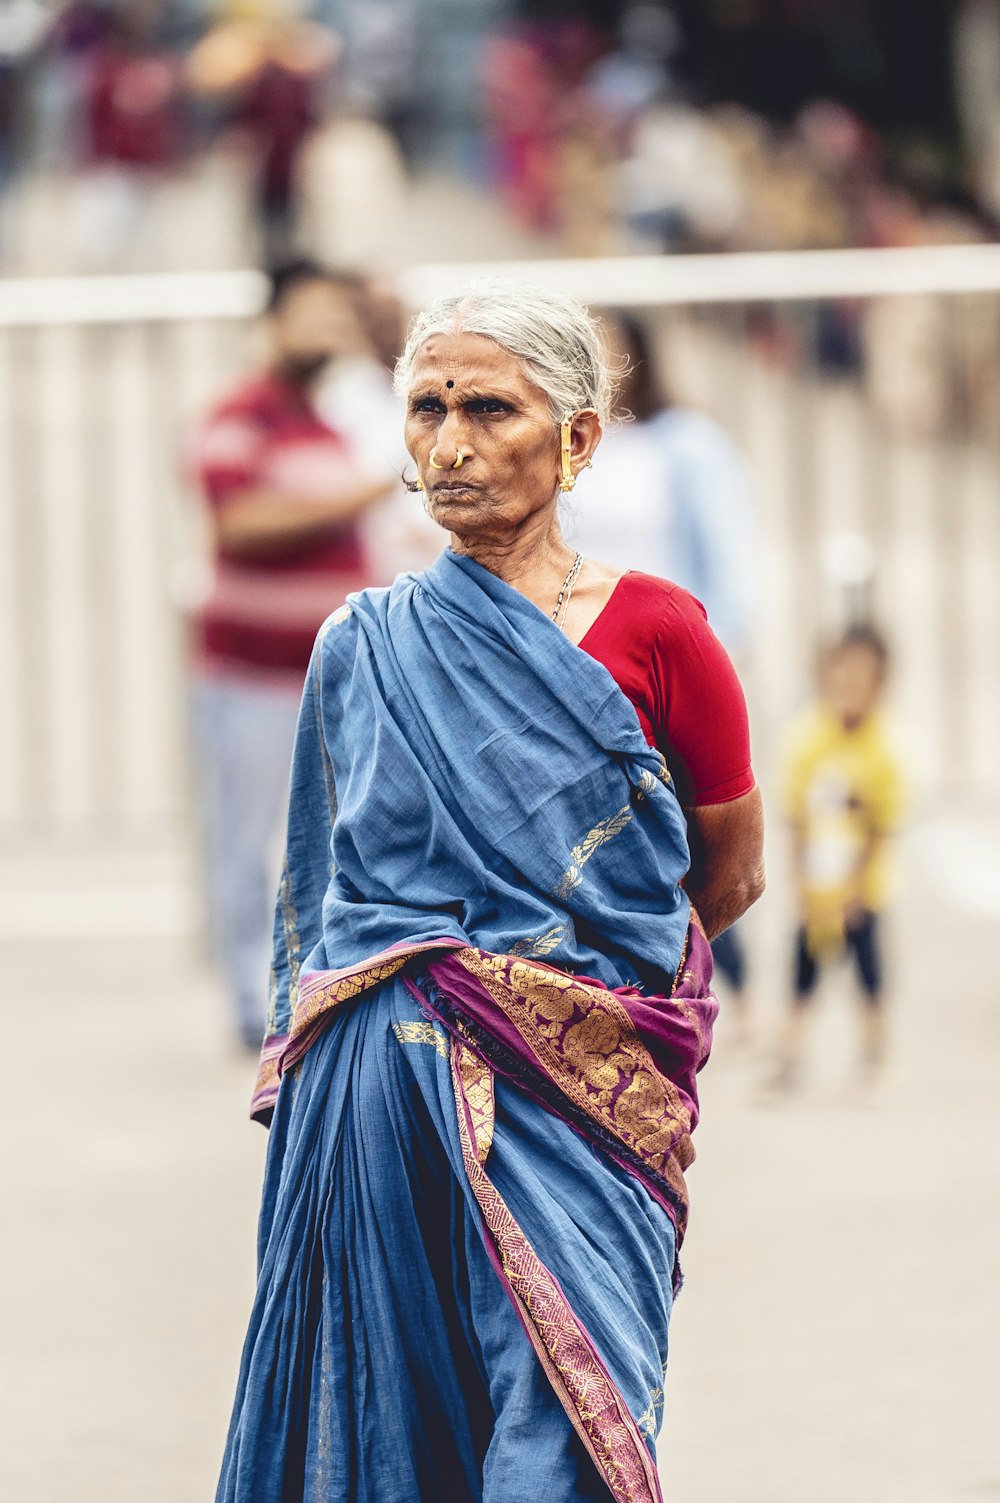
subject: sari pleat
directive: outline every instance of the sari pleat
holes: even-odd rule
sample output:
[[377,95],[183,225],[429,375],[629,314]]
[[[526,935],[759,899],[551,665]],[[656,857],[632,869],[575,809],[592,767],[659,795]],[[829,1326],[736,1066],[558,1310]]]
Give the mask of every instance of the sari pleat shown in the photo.
[[[578,1503],[610,1496],[543,1371],[488,1253],[482,1223],[462,1166],[445,1034],[425,1019],[402,982],[393,981],[338,1015],[290,1076],[272,1123],[261,1225],[261,1268],[218,1499],[252,1503],[295,1498],[307,1503],[415,1503],[419,1500]],[[597,1208],[582,1195],[594,1172],[593,1148],[542,1109],[504,1087],[499,1096],[492,1165],[539,1238],[560,1236],[559,1277],[573,1290],[591,1289],[590,1308],[600,1318],[603,1282],[625,1294],[631,1266],[644,1291],[656,1286],[645,1343],[638,1318],[625,1342],[636,1394],[646,1394],[666,1355],[651,1336],[669,1311],[673,1232],[669,1218],[625,1172],[614,1167],[620,1226],[607,1221],[603,1247],[580,1216]],[[649,1286],[651,1229],[667,1275]]]

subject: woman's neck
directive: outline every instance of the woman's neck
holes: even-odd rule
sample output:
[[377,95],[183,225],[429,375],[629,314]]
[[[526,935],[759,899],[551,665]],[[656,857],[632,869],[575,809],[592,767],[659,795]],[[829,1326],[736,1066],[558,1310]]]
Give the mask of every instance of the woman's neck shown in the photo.
[[561,584],[573,563],[575,554],[563,540],[556,515],[544,514],[537,519],[533,518],[509,534],[489,537],[452,535],[452,551],[472,559],[548,612],[553,608]]

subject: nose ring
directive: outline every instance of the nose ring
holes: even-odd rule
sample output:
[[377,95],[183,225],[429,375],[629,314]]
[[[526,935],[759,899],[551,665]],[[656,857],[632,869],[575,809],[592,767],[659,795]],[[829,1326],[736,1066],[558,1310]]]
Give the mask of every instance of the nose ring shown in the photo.
[[436,470],[443,470],[444,466],[438,463],[436,459],[436,447],[431,452],[429,458],[430,467]]
[[461,466],[465,458],[466,457],[462,451],[456,451],[456,456],[452,467],[457,469]]

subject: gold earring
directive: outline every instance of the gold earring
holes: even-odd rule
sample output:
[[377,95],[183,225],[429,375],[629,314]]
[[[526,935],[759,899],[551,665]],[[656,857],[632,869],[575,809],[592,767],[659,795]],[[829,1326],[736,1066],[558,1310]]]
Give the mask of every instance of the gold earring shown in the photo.
[[572,450],[572,436],[573,414],[567,413],[561,421],[561,471],[560,490],[565,493],[571,491],[576,483],[576,477],[573,471],[571,462]]
[[413,483],[413,487],[416,491],[421,492],[425,491],[425,487],[423,482],[418,476]]
[[444,466],[437,462],[436,457],[436,446],[431,452],[429,458],[430,466],[434,469],[439,470],[443,470]]

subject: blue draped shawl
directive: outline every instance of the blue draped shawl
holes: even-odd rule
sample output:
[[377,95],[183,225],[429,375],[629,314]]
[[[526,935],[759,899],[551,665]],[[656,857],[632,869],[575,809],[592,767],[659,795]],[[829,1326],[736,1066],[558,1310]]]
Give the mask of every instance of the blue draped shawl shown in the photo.
[[681,957],[691,909],[680,882],[688,867],[686,826],[661,754],[647,744],[634,709],[605,667],[574,645],[532,602],[479,565],[448,550],[420,576],[402,576],[390,589],[363,591],[330,618],[319,635],[307,681],[292,772],[287,856],[277,910],[273,1010],[269,1033],[287,1034],[300,972],[345,968],[389,947],[447,938],[499,953],[527,953],[614,986],[633,984],[668,992]]
[[218,1495],[228,1503],[294,1498],[310,1503],[404,1503],[448,1497],[482,1503],[546,1494],[549,1503],[605,1497],[658,1500],[653,1444],[660,1417],[683,1169],[696,1113],[694,1074],[706,1058],[714,1005],[707,988],[710,965],[680,884],[688,864],[685,822],[661,754],[647,745],[634,709],[605,668],[574,645],[533,603],[474,562],[449,551],[428,571],[352,597],[321,629],[306,684],[292,769],[288,840],[276,912],[271,1008],[254,1112],[272,1122],[260,1233],[260,1276]]

